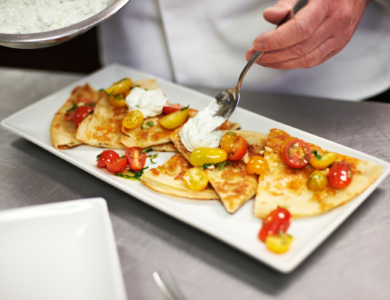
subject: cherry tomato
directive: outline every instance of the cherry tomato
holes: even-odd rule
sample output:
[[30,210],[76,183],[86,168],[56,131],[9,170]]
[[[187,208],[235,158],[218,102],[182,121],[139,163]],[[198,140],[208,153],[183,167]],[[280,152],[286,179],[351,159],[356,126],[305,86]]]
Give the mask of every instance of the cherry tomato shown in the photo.
[[129,112],[122,121],[123,128],[124,127],[128,129],[132,129],[136,128],[140,126],[144,120],[144,117],[141,111],[137,110],[132,110],[134,111]]
[[126,78],[124,79],[119,81],[115,83],[110,87],[107,90],[106,88],[106,93],[109,95],[113,95],[122,94],[130,90],[132,84],[132,80],[130,78]]
[[73,118],[74,111],[69,111],[71,112],[66,112],[64,116],[64,118],[66,121],[70,121],[74,119]]
[[273,252],[277,254],[281,254],[287,252],[293,239],[292,236],[285,234],[279,234],[281,235],[267,236],[265,242],[268,249]]
[[290,168],[294,168],[299,169],[305,167],[309,162],[311,158],[311,150],[309,144],[299,139],[294,138],[287,141],[282,149],[282,158],[286,165],[290,167]]
[[93,108],[91,106],[87,106],[85,105],[77,108],[74,112],[72,118],[76,126],[80,126],[79,125],[87,116],[93,112]]
[[213,148],[202,147],[197,149],[196,149],[191,153],[190,158],[190,162],[193,166],[197,167],[201,167],[205,164],[213,163],[214,164],[225,161],[227,158],[227,153],[223,149]]
[[267,160],[260,156],[253,156],[246,165],[246,172],[249,174],[255,174],[260,175],[265,173],[269,168],[269,166]]
[[122,157],[111,163],[106,162],[107,169],[112,173],[119,173],[124,172],[127,166],[127,161],[126,157]]
[[208,177],[206,172],[198,167],[196,167],[190,169],[186,171],[183,177],[186,186],[192,190],[199,191],[203,190],[207,187],[208,183]]
[[105,150],[100,154],[98,155],[97,160],[97,165],[99,168],[106,167],[106,162],[108,163],[112,163],[118,159],[119,158],[119,154],[112,150]]
[[245,140],[242,136],[237,136],[237,139],[233,145],[232,151],[229,157],[230,160],[235,161],[240,160],[246,154],[247,150],[247,144]]
[[131,169],[134,171],[139,171],[144,168],[147,156],[146,154],[141,152],[143,149],[139,147],[131,147],[126,149],[126,157]]
[[265,242],[266,237],[276,235],[281,231],[286,232],[289,227],[291,220],[291,215],[287,208],[279,207],[270,212],[270,213],[265,219],[262,227],[259,232],[258,237],[261,241]]
[[328,182],[327,178],[324,173],[318,170],[315,170],[310,176],[308,180],[308,187],[310,190],[317,191],[322,190],[327,186]]
[[342,161],[335,164],[330,168],[328,176],[329,182],[332,187],[338,189],[344,188],[348,186],[351,182],[352,178],[352,172],[348,164]]
[[160,124],[165,128],[170,130],[178,127],[184,123],[184,122],[187,118],[189,114],[189,108],[185,108],[187,109],[179,110],[177,111],[172,113],[165,116],[159,120]]
[[225,133],[221,140],[221,149],[225,150],[229,156],[232,152],[234,143],[236,142],[237,138],[237,133],[228,131],[229,132]]
[[108,96],[108,100],[111,105],[115,107],[127,107],[126,99],[124,95],[122,94],[116,94],[114,95],[112,94]]
[[171,105],[165,106],[163,108],[163,113],[168,115],[169,114],[170,114],[179,110],[183,108],[183,106],[178,104],[169,104]]
[[338,154],[330,152],[326,152],[322,154],[312,155],[310,162],[313,167],[317,169],[325,169],[329,166],[336,160]]

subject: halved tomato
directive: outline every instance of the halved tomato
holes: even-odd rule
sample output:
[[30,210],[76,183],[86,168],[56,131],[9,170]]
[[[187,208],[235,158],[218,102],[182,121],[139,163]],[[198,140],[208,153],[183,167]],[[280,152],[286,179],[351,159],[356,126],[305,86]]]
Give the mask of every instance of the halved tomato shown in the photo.
[[85,105],[77,108],[73,113],[72,117],[74,124],[78,127],[81,122],[90,114],[93,112],[93,107]]
[[189,114],[189,108],[185,108],[177,111],[165,116],[159,120],[159,122],[164,128],[172,130],[178,127],[184,123],[186,121]]
[[329,182],[332,187],[338,189],[344,188],[348,186],[351,183],[352,179],[352,172],[349,166],[346,162],[342,161],[335,164],[330,168],[328,176]]
[[170,104],[168,105],[163,107],[163,113],[166,114],[170,114],[179,110],[183,108],[184,106],[177,104]]
[[241,159],[246,154],[247,150],[247,144],[245,139],[241,136],[237,136],[237,139],[233,145],[232,151],[228,158],[230,159],[228,160],[236,161]]
[[112,150],[105,150],[100,154],[98,155],[97,160],[97,165],[99,168],[106,167],[106,162],[108,163],[112,163],[118,159],[119,158],[119,154]]
[[187,187],[191,189],[191,190],[200,191],[204,190],[207,186],[209,181],[208,178],[207,174],[205,171],[198,167],[194,167],[186,171],[183,177],[185,183]]
[[311,156],[311,151],[310,147],[307,143],[302,140],[295,138],[286,141],[282,149],[282,158],[285,164],[291,168],[300,169],[306,166],[310,162]]
[[106,162],[107,169],[112,173],[117,174],[115,173],[119,173],[124,172],[127,166],[127,161],[126,157],[121,157],[112,163],[108,163]]
[[147,156],[146,154],[141,152],[143,149],[139,147],[131,147],[126,149],[126,157],[132,171],[139,171],[143,169],[145,165],[145,163]]
[[285,208],[281,207],[277,207],[277,208],[270,212],[268,216],[264,220],[263,226],[259,232],[258,237],[261,241],[265,242],[267,236],[273,236],[279,234],[279,231],[286,232],[289,227],[291,220],[291,215],[289,211]]

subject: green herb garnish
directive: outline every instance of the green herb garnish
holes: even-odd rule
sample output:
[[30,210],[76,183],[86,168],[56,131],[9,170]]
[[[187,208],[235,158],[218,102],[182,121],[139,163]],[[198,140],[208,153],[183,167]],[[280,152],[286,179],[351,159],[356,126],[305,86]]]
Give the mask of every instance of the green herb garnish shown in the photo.
[[318,154],[319,153],[315,150],[311,152],[316,156],[318,160],[321,160],[322,158],[322,156]]
[[149,89],[145,88],[144,89],[145,91],[149,91]]
[[203,170],[209,167],[210,166],[215,165],[212,163],[206,163],[208,164],[204,164],[201,168]]
[[189,108],[189,104],[188,106],[182,108],[180,111],[183,111]]
[[71,112],[75,110],[78,106],[77,103],[73,103],[73,106],[69,109],[65,112]]
[[226,133],[232,136],[233,136],[235,135],[231,132],[229,131]]
[[144,125],[143,121],[141,124],[141,128],[142,130],[147,129],[147,127],[143,127],[143,123]]
[[145,153],[153,150],[152,149],[151,147],[147,148],[146,148],[142,150],[141,149],[141,153]]
[[99,156],[98,154],[96,158],[99,159],[100,159],[101,155],[99,153]]
[[150,167],[146,167],[137,172],[135,172],[131,170],[131,171],[136,175],[132,176],[125,174],[119,173],[113,174],[116,176],[127,179],[131,179],[140,181],[140,177],[143,175],[144,171],[145,170],[149,168]]
[[155,162],[151,159],[157,158],[158,154],[157,153],[153,155],[149,155],[148,157],[150,158],[150,162],[153,164],[156,164],[158,162]]
[[226,166],[227,166],[232,162],[230,161],[225,161],[221,162],[214,165],[219,169],[217,170],[221,170]]
[[115,96],[114,94],[114,98],[115,98],[119,100],[123,100],[124,99],[120,94],[116,94]]
[[154,125],[152,121],[148,121],[146,124],[146,125],[153,126]]
[[106,92],[106,90],[102,88],[98,90],[101,92]]

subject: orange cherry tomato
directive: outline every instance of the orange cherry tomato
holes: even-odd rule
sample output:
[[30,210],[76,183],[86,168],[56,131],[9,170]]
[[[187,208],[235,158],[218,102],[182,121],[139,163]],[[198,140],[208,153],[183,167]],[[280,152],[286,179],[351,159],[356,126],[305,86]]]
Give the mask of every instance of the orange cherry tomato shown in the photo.
[[289,211],[285,208],[281,207],[277,207],[277,208],[270,212],[268,216],[264,220],[263,225],[259,232],[258,237],[261,241],[265,242],[267,236],[271,236],[278,235],[280,231],[286,232],[290,225],[291,219],[291,215]]
[[230,155],[232,152],[234,143],[236,142],[237,138],[237,133],[228,131],[229,132],[225,133],[221,140],[221,149],[225,150],[228,155]]
[[144,117],[141,111],[137,110],[132,110],[134,111],[129,112],[122,121],[123,128],[124,127],[128,129],[132,129],[136,128],[140,126],[144,120]]
[[73,113],[72,117],[74,124],[78,127],[79,125],[89,114],[93,113],[93,107],[85,105],[77,108]]
[[348,164],[342,161],[335,164],[330,168],[328,176],[329,181],[330,185],[334,188],[339,189],[347,187],[351,183],[352,179],[352,172]]
[[253,156],[246,165],[246,172],[249,174],[255,174],[260,175],[265,173],[269,168],[269,166],[267,160],[260,156]]
[[177,104],[169,104],[171,105],[164,106],[163,109],[163,113],[166,114],[170,114],[179,110],[183,108],[184,106]]
[[112,173],[117,174],[115,173],[119,173],[124,172],[127,166],[127,161],[126,157],[122,157],[111,163],[106,162],[107,169]]
[[287,141],[282,149],[282,158],[285,164],[291,168],[299,169],[304,167],[310,162],[311,156],[311,151],[310,147],[307,143],[302,140],[294,138]]
[[241,159],[246,154],[247,150],[247,144],[245,140],[242,136],[237,136],[237,140],[235,142],[233,146],[232,151],[228,158],[233,161],[236,161]]
[[141,152],[143,149],[139,147],[131,147],[126,149],[126,157],[132,171],[139,171],[144,168],[147,156],[146,154]]
[[97,166],[100,168],[106,167],[106,162],[108,163],[112,163],[115,161],[119,158],[119,154],[112,150],[104,150],[102,153],[97,156]]

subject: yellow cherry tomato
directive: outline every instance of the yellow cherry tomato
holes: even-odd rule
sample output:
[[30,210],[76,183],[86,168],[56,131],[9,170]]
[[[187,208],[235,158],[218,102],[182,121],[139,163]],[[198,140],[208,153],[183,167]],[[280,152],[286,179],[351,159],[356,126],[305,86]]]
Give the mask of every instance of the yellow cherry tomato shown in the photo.
[[229,156],[232,152],[233,146],[237,139],[237,133],[228,131],[229,132],[225,133],[221,140],[221,149],[225,150]]
[[115,83],[110,87],[107,90],[106,88],[106,93],[109,95],[113,95],[122,94],[128,92],[130,89],[132,84],[132,80],[129,78],[125,78]]
[[227,158],[227,153],[223,149],[202,147],[197,149],[196,149],[191,153],[190,158],[190,162],[193,166],[200,167],[206,164],[214,163],[212,164],[214,164],[225,161]]
[[337,157],[337,155],[336,153],[328,152],[324,152],[326,153],[314,155],[317,153],[312,153],[312,158],[311,156],[310,162],[313,167],[317,169],[325,169],[335,161]]
[[279,254],[285,253],[289,250],[293,237],[287,234],[280,234],[282,235],[267,236],[265,243],[268,249],[273,252]]
[[184,108],[186,109],[179,110],[170,114],[167,115],[160,119],[159,121],[162,126],[167,129],[174,129],[182,125],[187,118],[189,114],[189,108]]
[[265,173],[269,168],[269,166],[267,160],[260,156],[253,156],[246,165],[246,172],[249,174],[255,174],[260,175]]
[[197,167],[187,170],[183,177],[185,183],[188,188],[195,191],[199,191],[203,190],[207,187],[208,183],[208,178],[207,173],[203,170]]
[[314,170],[316,171],[313,171],[308,180],[308,187],[310,190],[317,191],[322,190],[327,186],[328,182],[326,175],[322,172],[318,170]]
[[108,99],[110,104],[115,107],[127,107],[126,100],[126,99],[123,94],[115,94],[117,95],[112,95],[108,96]]
[[134,111],[129,112],[122,121],[123,128],[124,127],[128,129],[132,129],[136,128],[140,126],[144,120],[144,117],[141,111],[137,110],[132,110]]

